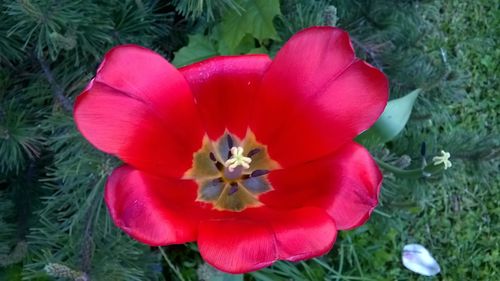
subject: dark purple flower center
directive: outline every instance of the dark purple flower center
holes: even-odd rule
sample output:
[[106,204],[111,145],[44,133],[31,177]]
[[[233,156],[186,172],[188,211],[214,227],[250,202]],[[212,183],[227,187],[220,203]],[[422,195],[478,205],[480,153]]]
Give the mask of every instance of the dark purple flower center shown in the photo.
[[240,211],[248,207],[256,207],[261,205],[258,199],[259,194],[273,190],[266,176],[271,170],[278,168],[277,163],[270,159],[265,146],[258,143],[250,131],[242,141],[228,133],[226,133],[216,141],[211,141],[206,138],[203,147],[193,155],[193,166],[186,175],[187,178],[194,179],[199,185],[197,201],[208,202],[213,204],[215,209],[222,210]]

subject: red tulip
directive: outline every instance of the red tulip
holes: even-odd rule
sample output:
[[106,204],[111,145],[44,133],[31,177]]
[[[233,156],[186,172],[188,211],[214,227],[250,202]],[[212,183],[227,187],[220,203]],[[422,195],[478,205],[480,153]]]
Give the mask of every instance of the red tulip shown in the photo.
[[115,224],[138,241],[157,246],[197,241],[201,255],[212,266],[229,273],[242,273],[266,267],[278,260],[298,261],[326,254],[332,247],[338,230],[352,229],[364,223],[377,204],[382,177],[379,169],[367,150],[353,141],[356,136],[371,126],[382,113],[388,98],[388,81],[382,72],[355,57],[348,34],[340,29],[329,27],[312,27],[297,33],[286,43],[273,60],[266,55],[251,55],[215,57],[178,69],[151,50],[133,45],[117,46],[107,53],[94,78],[76,101],[74,116],[80,132],[98,149],[115,155],[126,163],[111,174],[106,185],[105,200]]

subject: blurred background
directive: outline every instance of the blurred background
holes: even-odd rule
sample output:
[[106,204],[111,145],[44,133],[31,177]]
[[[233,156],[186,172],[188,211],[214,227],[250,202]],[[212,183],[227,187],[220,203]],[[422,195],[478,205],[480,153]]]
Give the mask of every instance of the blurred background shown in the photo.
[[[500,280],[500,237],[499,114],[500,2],[493,0],[412,0],[176,0],[172,1],[124,0],[1,0],[0,5],[0,280],[374,280],[428,280],[402,267],[401,254],[404,244],[419,243],[427,247],[441,267],[441,273],[431,279],[444,280]],[[350,32],[358,56],[382,70],[389,77],[392,100],[419,89],[410,118],[404,130],[395,137],[384,141],[362,141],[377,159],[386,164],[380,204],[367,224],[355,230],[341,232],[333,249],[328,255],[308,261],[296,263],[280,262],[269,268],[245,275],[222,275],[203,263],[194,244],[152,248],[134,241],[113,225],[103,202],[103,187],[106,177],[120,161],[95,149],[77,132],[72,119],[73,101],[93,76],[105,52],[113,46],[125,43],[135,43],[156,50],[179,67],[216,55],[266,53],[273,56],[290,36],[299,30],[314,25],[338,26]],[[429,162],[442,150],[450,152],[453,166],[440,174],[409,176],[397,171],[420,168],[424,161]]]

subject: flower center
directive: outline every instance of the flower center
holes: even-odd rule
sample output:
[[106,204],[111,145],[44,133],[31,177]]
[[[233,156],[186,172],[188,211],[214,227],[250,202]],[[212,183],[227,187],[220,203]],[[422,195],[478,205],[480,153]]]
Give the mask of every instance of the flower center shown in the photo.
[[186,173],[185,177],[196,181],[198,185],[198,194],[197,201],[212,203],[214,208],[218,210],[241,211],[248,207],[257,207],[263,205],[258,199],[259,194],[273,190],[266,176],[270,170],[278,168],[280,166],[269,157],[265,146],[257,142],[253,134],[249,131],[244,139],[240,140],[228,133],[215,141],[210,140],[206,137],[204,140],[202,148],[193,155],[193,167]]

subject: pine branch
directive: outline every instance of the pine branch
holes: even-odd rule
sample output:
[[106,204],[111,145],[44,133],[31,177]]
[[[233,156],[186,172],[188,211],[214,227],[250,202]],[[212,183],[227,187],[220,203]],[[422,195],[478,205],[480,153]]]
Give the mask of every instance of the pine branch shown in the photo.
[[376,52],[373,48],[367,46],[360,41],[353,37],[351,37],[351,39],[354,45],[360,49],[368,56],[368,60],[377,68],[383,71],[383,66],[382,64],[377,57]]
[[85,217],[85,227],[83,235],[83,240],[81,250],[81,269],[83,273],[89,274],[91,269],[92,257],[93,253],[92,249],[93,241],[94,216],[95,212],[94,213],[95,207],[91,205],[87,210]]
[[17,212],[17,235],[19,240],[24,240],[29,231],[29,221],[31,214],[33,211],[32,201],[34,193],[32,192],[35,187],[37,181],[36,168],[34,160],[30,160],[25,172],[22,177],[18,178],[18,182],[15,187],[15,205]]
[[53,73],[50,68],[46,61],[39,57],[37,57],[37,60],[42,68],[43,71],[46,78],[51,86],[53,90],[53,94],[54,98],[58,101],[65,110],[69,112],[72,112],[73,108],[72,103],[68,98],[64,96],[64,90],[56,81],[54,77]]

